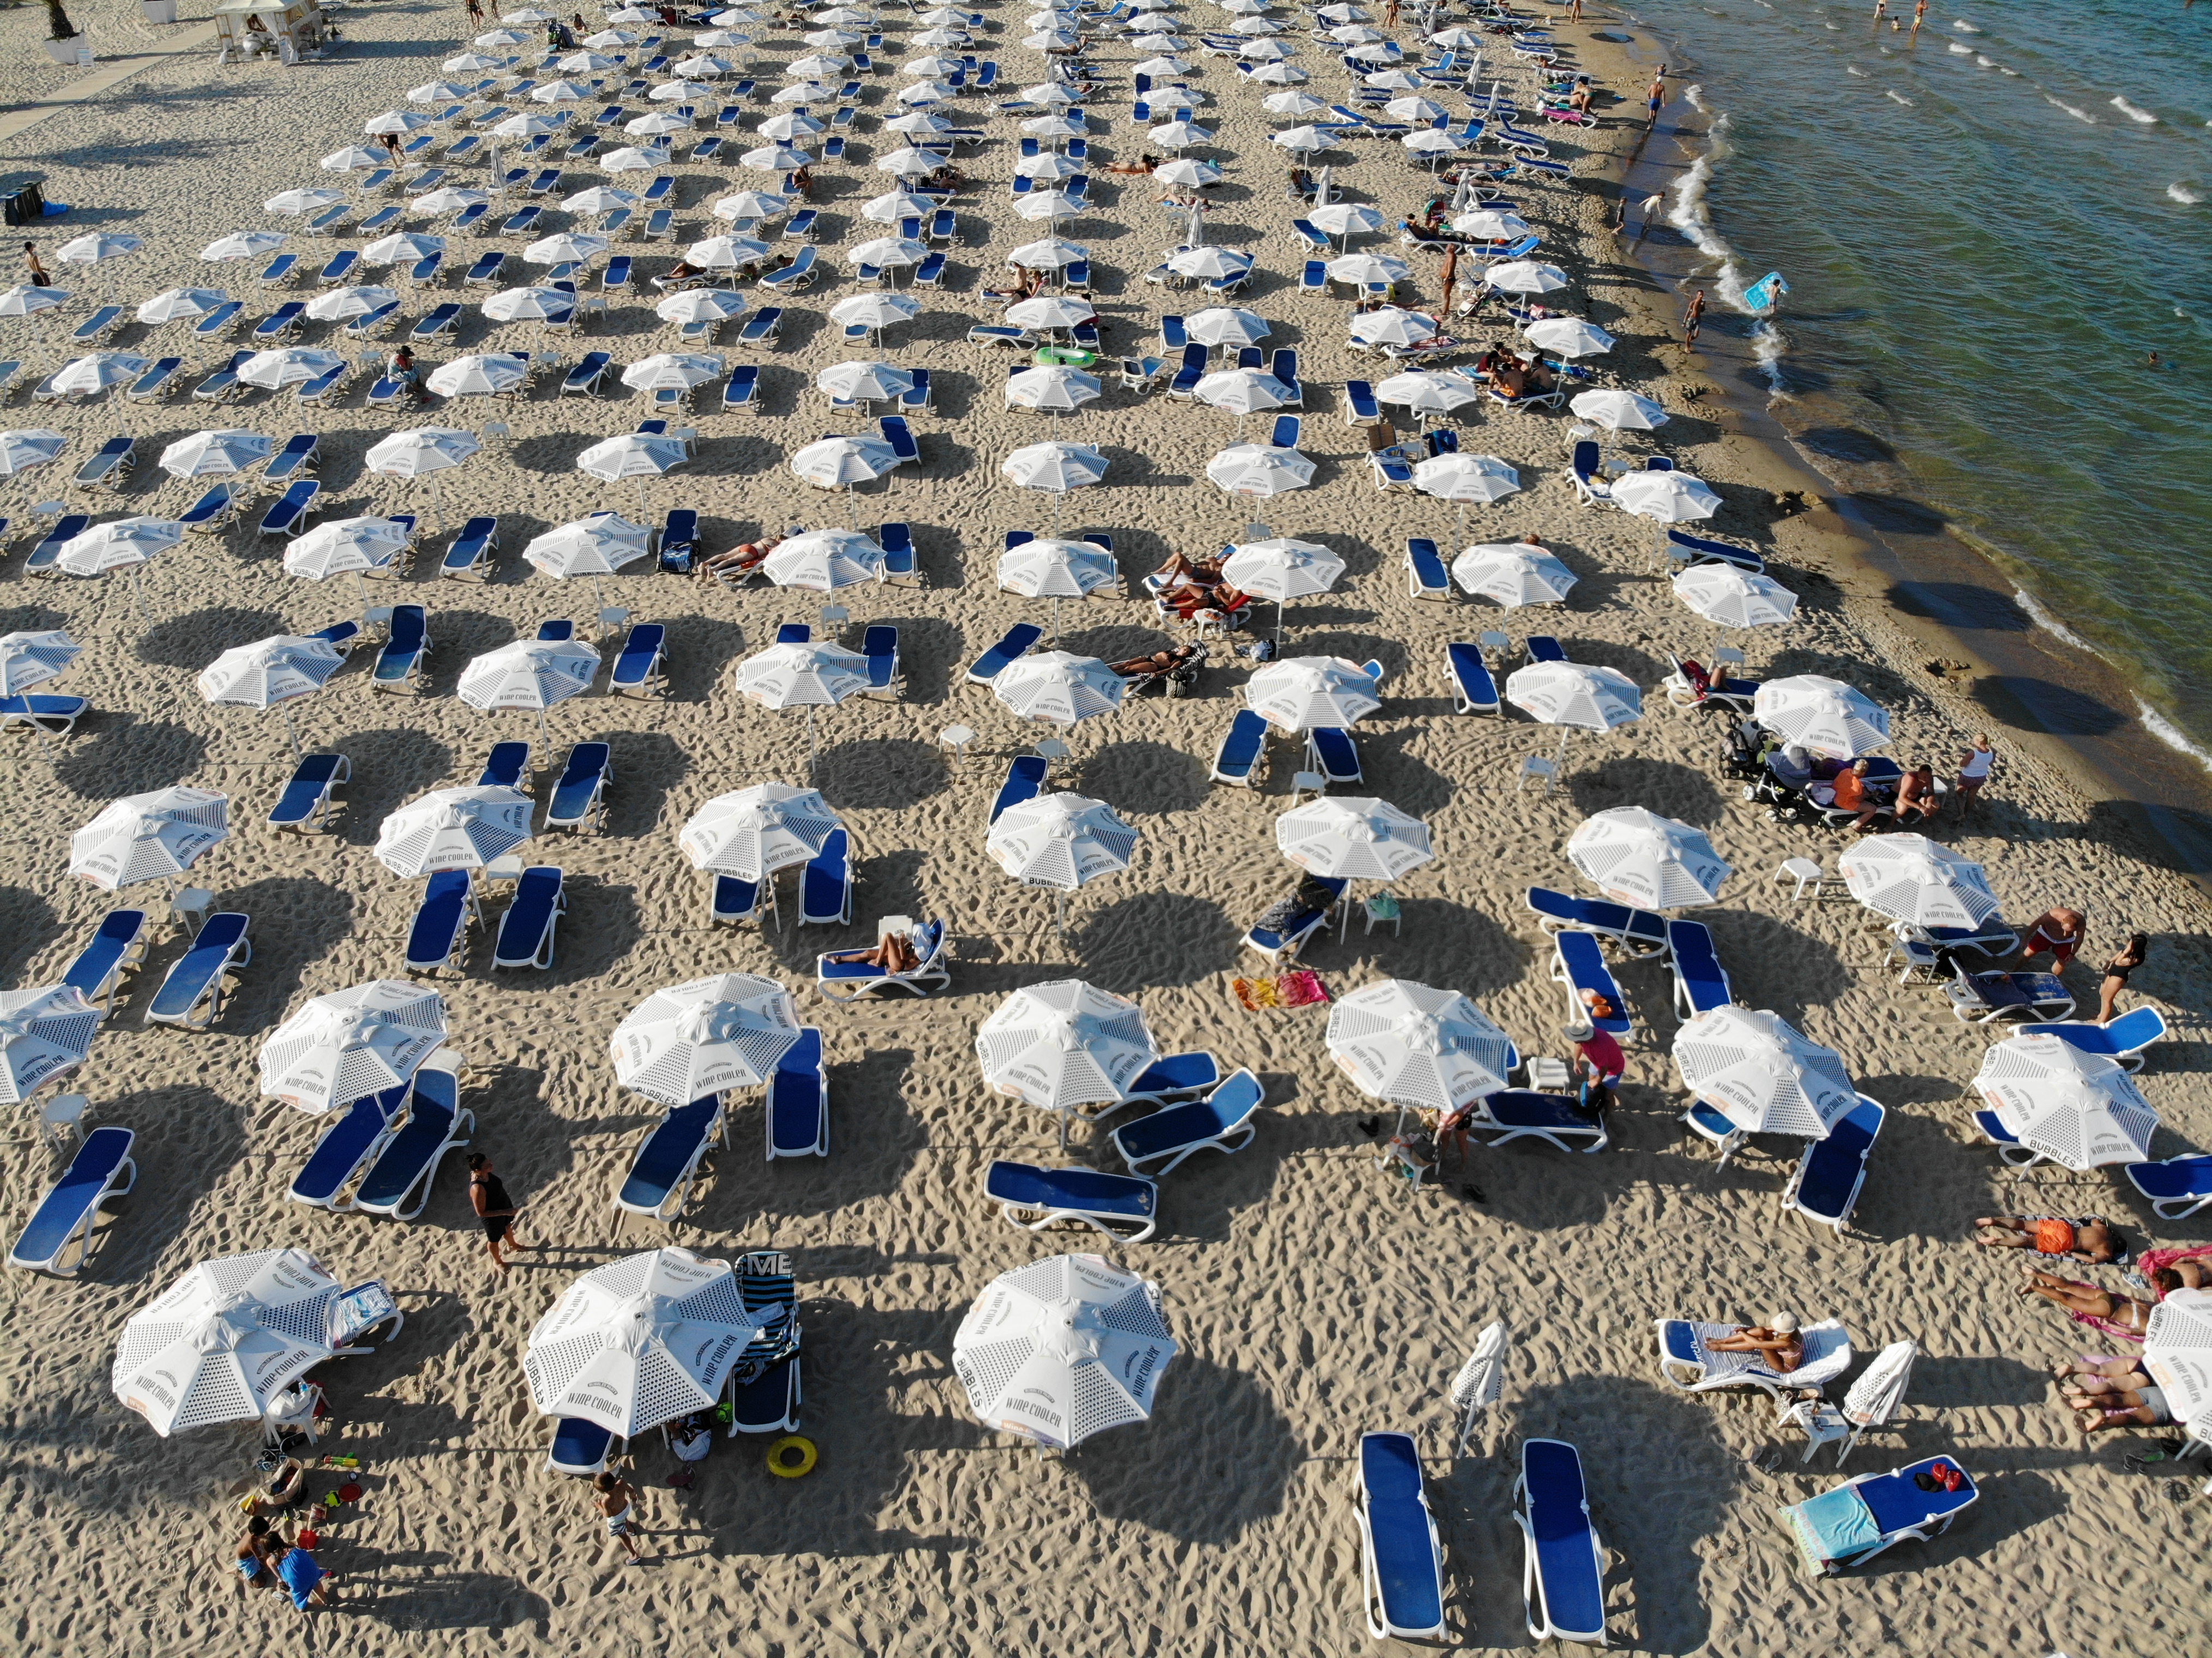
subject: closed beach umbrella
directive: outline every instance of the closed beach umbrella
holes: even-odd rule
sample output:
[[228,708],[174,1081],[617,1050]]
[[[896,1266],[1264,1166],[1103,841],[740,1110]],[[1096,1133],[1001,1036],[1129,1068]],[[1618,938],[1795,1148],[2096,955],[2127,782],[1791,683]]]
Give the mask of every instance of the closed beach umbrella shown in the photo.
[[753,881],[763,879],[781,869],[811,860],[842,822],[817,791],[772,781],[720,795],[705,803],[686,823],[679,835],[679,845],[696,869]]
[[1505,689],[1507,700],[1540,722],[1571,728],[1604,732],[1641,718],[1641,690],[1626,675],[1610,668],[1577,663],[1537,663],[1520,668],[1509,676]]
[[1856,1091],[1839,1054],[1812,1042],[1772,1012],[1729,1005],[1705,1011],[1681,1025],[1674,1040],[1671,1054],[1684,1086],[1746,1133],[1780,1133],[1821,1139],[1857,1104]]
[[1645,909],[1660,910],[1716,902],[1721,886],[1731,871],[1703,831],[1638,805],[1601,811],[1584,821],[1569,839],[1566,853],[1573,865],[1607,896],[1621,903]]
[[1580,318],[1549,318],[1528,324],[1522,331],[1524,337],[1539,349],[1572,360],[1605,353],[1616,343],[1613,335]]
[[445,397],[503,395],[522,384],[528,374],[528,364],[520,357],[506,353],[484,353],[462,356],[439,366],[428,376],[427,386],[435,394]]
[[1325,1041],[1333,1061],[1369,1096],[1407,1108],[1451,1111],[1502,1090],[1517,1056],[1507,1035],[1463,993],[1393,978],[1344,995],[1332,1006]]
[[15,631],[0,636],[0,696],[19,695],[59,676],[83,650],[64,630]]
[[162,1437],[197,1427],[261,1418],[276,1395],[334,1353],[329,1333],[331,1304],[340,1296],[340,1285],[307,1252],[285,1248],[213,1259],[195,1266],[125,1322],[111,1369],[111,1388],[126,1406],[140,1413]]
[[1334,657],[1299,657],[1275,661],[1254,671],[1245,687],[1246,705],[1282,730],[1295,732],[1319,727],[1346,727],[1381,707],[1376,680],[1361,665]]
[[68,439],[58,432],[40,428],[0,431],[0,477],[13,477],[49,464],[59,457],[67,447]]
[[814,720],[817,708],[834,707],[868,689],[867,658],[827,641],[811,641],[804,643],[778,643],[738,663],[734,675],[738,690],[764,708],[778,711],[799,707],[806,709],[810,775],[815,756]]
[[1316,543],[1291,538],[1276,538],[1240,544],[1223,563],[1223,580],[1239,591],[1276,601],[1278,607],[1277,641],[1281,637],[1284,608],[1288,599],[1312,596],[1330,591],[1344,571],[1344,562],[1332,550]]
[[258,1054],[261,1092],[311,1114],[322,1115],[406,1082],[445,1040],[447,1023],[441,995],[414,982],[379,980],[310,999],[265,1039]]
[[761,568],[776,586],[826,592],[862,581],[881,580],[885,551],[873,538],[851,529],[823,529],[785,538],[777,544]]
[[1845,850],[1838,865],[1850,895],[1878,914],[1921,928],[1957,928],[1974,932],[2001,915],[2002,908],[1982,865],[1920,834],[1900,833],[1862,840]]
[[1753,713],[1758,722],[1788,742],[1832,756],[1850,760],[1886,744],[1890,739],[1889,712],[1851,686],[1824,676],[1803,675],[1765,681],[1754,696]]
[[713,1094],[764,1084],[778,1061],[802,1035],[790,993],[773,979],[727,972],[656,990],[621,1021],[610,1042],[618,1082],[672,1109]]
[[890,473],[898,464],[897,455],[889,444],[876,437],[854,435],[829,437],[805,446],[792,455],[789,465],[795,477],[824,489],[848,489]]
[[87,1003],[82,993],[73,985],[55,986],[0,992],[0,1101],[20,1102],[83,1062],[103,1017]]
[[963,1317],[953,1339],[953,1362],[976,1418],[988,1427],[1023,1435],[1048,1449],[1066,1449],[1103,1430],[1149,1418],[1161,1376],[1178,1350],[1162,1316],[1157,1286],[1097,1254],[1064,1254],[1030,1264],[996,1278]]
[[613,1434],[633,1439],[680,1417],[715,1408],[742,1354],[766,1327],[762,1318],[747,1309],[731,1266],[668,1247],[612,1262],[579,1278],[530,1332],[524,1363],[532,1404],[543,1414],[586,1419]]
[[1695,613],[1723,629],[1785,625],[1792,619],[1798,596],[1767,575],[1745,571],[1731,564],[1714,562],[1692,566],[1674,576],[1672,583],[1676,597]]
[[480,710],[528,710],[537,713],[541,744],[548,739],[544,709],[588,690],[601,665],[599,652],[578,641],[519,640],[474,658],[463,667],[457,690],[463,702]]
[[1711,517],[1723,505],[1720,497],[1708,486],[1694,477],[1674,471],[1654,471],[1649,470],[1630,473],[1616,481],[1611,488],[1611,499],[1623,509],[1663,524],[1699,520]]
[[479,869],[532,839],[534,805],[530,797],[513,788],[495,785],[433,791],[402,806],[381,821],[374,852],[379,861],[398,876],[411,878],[447,871]]
[[94,396],[134,380],[148,367],[151,360],[126,352],[100,351],[81,355],[68,361],[50,378],[51,391],[77,396]]
[[816,375],[816,387],[835,398],[846,401],[891,402],[914,388],[913,374],[885,361],[859,360],[834,363]]
[[2131,1076],[2111,1058],[2086,1052],[2052,1035],[2021,1035],[2007,1038],[1988,1049],[1974,1084],[2005,1128],[2024,1145],[2077,1173],[2104,1165],[2145,1160],[2160,1118]]
[[346,360],[337,353],[317,348],[292,347],[255,353],[236,373],[240,383],[275,391],[318,378],[331,369],[343,367]]
[[1651,430],[1666,422],[1668,417],[1663,407],[1652,399],[1618,388],[1602,388],[1577,393],[1568,404],[1574,416],[1610,429]]
[[[1425,370],[1416,370],[1397,374],[1381,381],[1374,389],[1379,403],[1404,405],[1417,414],[1446,414],[1480,398],[1481,387],[1462,375]],[[1449,460],[1460,458],[1449,454],[1434,459]]]
[[264,709],[277,705],[284,708],[289,738],[297,755],[300,748],[289,703],[319,691],[343,666],[344,659],[330,641],[321,638],[278,635],[225,651],[198,677],[198,688],[208,703],[236,705]]
[[1122,701],[1128,683],[1100,659],[1058,651],[1031,652],[1006,665],[991,681],[992,694],[1018,718],[1068,726],[1115,709]]
[[1351,339],[1368,345],[1413,344],[1434,337],[1438,331],[1435,320],[1424,314],[1394,307],[1385,307],[1375,311],[1359,313],[1352,318],[1349,329]]
[[1206,465],[1206,477],[1227,494],[1266,498],[1309,486],[1316,471],[1315,462],[1298,451],[1281,449],[1270,445],[1243,444],[1232,446],[1218,452]]
[[1390,882],[1434,858],[1428,826],[1421,821],[1380,799],[1325,795],[1279,815],[1276,821],[1276,842],[1287,859],[1319,878]]
[[185,873],[208,851],[228,838],[227,796],[216,793],[176,786],[113,800],[72,836],[69,872],[110,892],[147,880],[168,879]]
[[228,304],[228,297],[225,290],[188,288],[172,288],[142,303],[135,313],[137,321],[154,325],[197,319]]
[[1487,597],[1508,609],[1523,604],[1563,603],[1578,580],[1573,572],[1547,550],[1522,544],[1484,544],[1465,549],[1453,562],[1450,573],[1469,595]]
[[1071,412],[1103,395],[1103,383],[1099,378],[1064,364],[1048,364],[1025,369],[1007,377],[1003,395],[1007,405],[1054,412]]
[[1086,1105],[1117,1102],[1126,1097],[1130,1084],[1160,1057],[1136,1003],[1071,978],[1040,983],[1012,993],[977,1029],[976,1048],[985,1082],[995,1090],[1060,1116],[1063,1145],[1068,1117]]
[[1556,291],[1568,286],[1568,278],[1558,267],[1544,263],[1526,260],[1508,262],[1491,266],[1483,272],[1482,280],[1490,286],[1505,292],[1530,294]]

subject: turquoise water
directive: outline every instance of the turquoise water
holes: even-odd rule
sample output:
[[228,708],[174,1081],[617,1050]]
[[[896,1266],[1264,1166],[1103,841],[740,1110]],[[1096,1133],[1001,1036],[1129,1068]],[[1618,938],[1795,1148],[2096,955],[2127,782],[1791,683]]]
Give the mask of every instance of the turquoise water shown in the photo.
[[2212,757],[2212,3],[1931,6],[1917,39],[1874,22],[1872,0],[1843,8],[1754,0],[1638,0],[1631,15],[1686,47],[1689,70],[1674,85],[1712,119],[1699,159],[1670,193],[1665,213],[1717,275],[1723,299],[1776,267],[1792,285],[1772,329],[1755,341],[1781,422],[1844,489],[1926,502],[1990,553],[2019,586],[2031,615],[2097,650],[2137,688],[2146,722],[2166,740]]

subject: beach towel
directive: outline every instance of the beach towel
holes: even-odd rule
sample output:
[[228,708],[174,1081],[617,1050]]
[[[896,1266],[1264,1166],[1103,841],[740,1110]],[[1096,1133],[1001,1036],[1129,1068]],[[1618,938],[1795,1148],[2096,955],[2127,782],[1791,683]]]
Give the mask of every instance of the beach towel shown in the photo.
[[1803,1556],[1817,1573],[1848,1554],[1872,1546],[1881,1540],[1881,1530],[1868,1506],[1852,1486],[1845,1485],[1782,1510]]
[[2138,1272],[2130,1275],[2131,1280],[2140,1279],[2143,1286],[2151,1290],[2154,1299],[2163,1301],[2166,1292],[2154,1287],[2150,1275],[2171,1267],[2182,1260],[2212,1257],[2212,1244],[2184,1248],[2164,1248],[2148,1249],[2142,1252],[2138,1263]]
[[1232,992],[1248,1012],[1279,1006],[1276,980],[1273,978],[1253,980],[1239,977],[1232,981]]
[[[2143,1333],[2132,1331],[2105,1317],[2068,1309],[2067,1316],[2073,1321],[2090,1327],[2107,1334],[2140,1345],[2145,1339]],[[2063,1279],[2059,1280],[2078,1289],[2103,1291],[2103,1286],[2079,1280]]]
[[1329,1002],[1331,997],[1316,973],[1303,969],[1273,977],[1255,979],[1237,978],[1232,981],[1231,990],[1247,1011],[1276,1008],[1291,1009]]

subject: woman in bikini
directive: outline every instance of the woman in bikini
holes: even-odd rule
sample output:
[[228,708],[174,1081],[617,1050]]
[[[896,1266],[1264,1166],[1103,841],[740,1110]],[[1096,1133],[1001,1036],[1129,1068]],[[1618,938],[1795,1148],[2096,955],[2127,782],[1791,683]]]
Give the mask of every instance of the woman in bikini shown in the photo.
[[1762,1354],[1770,1368],[1784,1376],[1802,1365],[1805,1345],[1795,1315],[1786,1312],[1775,1312],[1764,1324],[1742,1328],[1734,1334],[1705,1342],[1708,1351]]
[[2042,1255],[2073,1259],[2090,1264],[2106,1265],[2125,1261],[2129,1249],[2119,1230],[2102,1218],[2092,1217],[2078,1220],[2005,1215],[1978,1218],[1973,1221],[1975,1242],[1984,1248],[2030,1249]]
[[743,544],[730,550],[700,562],[694,573],[702,582],[714,580],[718,574],[741,575],[754,570],[781,544],[780,539],[767,539],[757,542]]
[[1190,583],[1211,586],[1223,579],[1223,562],[1218,558],[1193,559],[1182,553],[1176,553],[1155,572],[1156,575],[1167,579],[1170,587]]
[[911,972],[921,965],[921,958],[910,936],[902,932],[886,933],[874,949],[836,953],[825,957],[824,960],[871,964],[880,968],[888,975],[895,976]]
[[2132,1426],[2154,1427],[2169,1425],[2174,1421],[2162,1389],[2138,1370],[2116,1379],[2076,1376],[2075,1388],[2062,1387],[2062,1398],[2075,1412],[2077,1425],[2085,1436],[2104,1430]]
[[2154,1304],[2029,1268],[2016,1292],[2023,1297],[2039,1295],[2065,1310],[2077,1321],[2140,1341],[2145,1337]]
[[2100,1009],[2096,1023],[2109,1025],[2116,1016],[2117,999],[2136,969],[2142,965],[2147,957],[2148,938],[2143,932],[2131,933],[2124,948],[2107,961],[2100,988]]

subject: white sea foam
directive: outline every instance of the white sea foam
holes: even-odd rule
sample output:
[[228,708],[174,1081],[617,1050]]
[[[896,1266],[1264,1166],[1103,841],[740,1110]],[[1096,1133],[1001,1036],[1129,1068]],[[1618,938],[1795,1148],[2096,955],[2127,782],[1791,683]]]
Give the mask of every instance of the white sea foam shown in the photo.
[[1947,44],[1949,54],[1962,56],[1974,56],[1973,48],[1961,42],[1953,41]]
[[2077,106],[2069,104],[2046,94],[2046,101],[2077,119],[2090,125],[2098,125],[2096,118]]
[[2157,116],[2132,104],[2124,96],[2116,96],[2109,100],[2112,106],[2117,108],[2131,120],[2142,125],[2156,125],[2160,119]]
[[2021,72],[2014,69],[1998,64],[1999,71],[2002,75],[2014,78],[2020,78]]
[[1965,20],[1954,20],[1952,27],[1955,32],[1966,34],[1978,34],[1984,32],[1978,27]]
[[2212,754],[2191,741],[2172,723],[2137,696],[2136,702],[2139,716],[2146,729],[2164,744],[2191,758],[2209,770],[2212,770]]
[[1894,90],[1889,90],[1887,95],[1892,100],[1900,105],[1908,107],[1913,107],[1912,100],[1905,98]]
[[1978,54],[1976,59],[1978,65],[1988,69],[1992,69],[1997,67],[1993,60],[1985,56]]
[[1862,78],[1867,78],[1866,72],[1853,65],[1845,65],[1845,73]]
[[2168,197],[2179,203],[2186,205],[2200,204],[2204,198],[2201,191],[2187,185],[2177,182],[2168,185],[2166,192]]
[[2023,589],[2015,589],[2014,600],[2036,624],[2069,645],[2094,653],[2094,647],[2051,615],[2030,594]]

